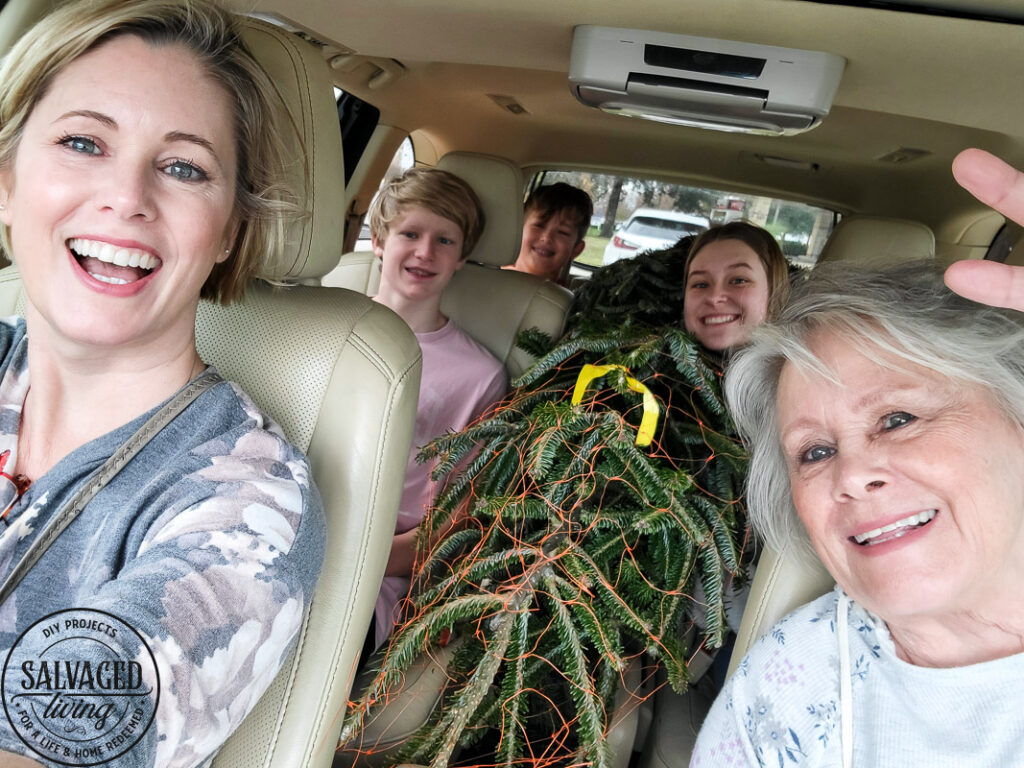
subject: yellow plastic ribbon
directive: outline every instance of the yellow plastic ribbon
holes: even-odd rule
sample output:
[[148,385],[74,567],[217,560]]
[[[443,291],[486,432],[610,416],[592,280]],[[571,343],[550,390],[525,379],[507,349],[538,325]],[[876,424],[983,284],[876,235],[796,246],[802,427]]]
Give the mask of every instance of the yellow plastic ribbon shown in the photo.
[[643,414],[635,442],[638,447],[647,447],[652,441],[660,412],[660,408],[656,399],[647,387],[636,379],[628,375],[628,369],[620,365],[596,365],[586,364],[579,373],[570,404],[574,406],[580,403],[588,386],[594,379],[602,377],[611,371],[617,369],[627,373],[626,382],[629,389],[643,395]]

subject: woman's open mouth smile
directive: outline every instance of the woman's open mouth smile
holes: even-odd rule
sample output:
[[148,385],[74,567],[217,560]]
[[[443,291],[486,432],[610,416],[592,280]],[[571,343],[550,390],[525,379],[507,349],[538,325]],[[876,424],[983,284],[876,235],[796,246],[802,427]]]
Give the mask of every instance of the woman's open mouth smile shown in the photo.
[[937,510],[931,509],[914,514],[882,527],[873,529],[850,537],[852,541],[861,546],[872,546],[884,543],[901,537],[930,523],[937,514]]
[[116,246],[110,243],[82,238],[71,238],[65,244],[83,270],[91,277],[100,282],[113,285],[124,285],[138,281],[150,274],[162,264],[161,259],[141,249]]

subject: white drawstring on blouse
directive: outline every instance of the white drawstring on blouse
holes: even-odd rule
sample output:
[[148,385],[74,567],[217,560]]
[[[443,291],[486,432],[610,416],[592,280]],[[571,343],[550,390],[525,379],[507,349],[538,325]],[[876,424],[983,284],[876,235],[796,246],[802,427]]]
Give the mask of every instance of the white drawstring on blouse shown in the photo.
[[837,632],[839,636],[840,700],[840,717],[842,760],[842,768],[853,768],[853,711],[851,681],[848,621],[850,600],[845,593],[840,592],[837,607]]

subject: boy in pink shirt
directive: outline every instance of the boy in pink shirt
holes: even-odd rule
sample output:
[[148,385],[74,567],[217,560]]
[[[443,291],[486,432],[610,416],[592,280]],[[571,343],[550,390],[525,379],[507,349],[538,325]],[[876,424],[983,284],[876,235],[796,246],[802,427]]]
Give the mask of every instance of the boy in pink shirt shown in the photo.
[[441,293],[476,244],[484,227],[484,215],[477,197],[469,185],[454,174],[436,169],[414,168],[385,185],[368,213],[374,254],[382,260],[380,288],[374,300],[394,310],[413,330],[422,350],[423,368],[414,435],[391,553],[375,610],[375,646],[382,644],[398,619],[398,605],[408,591],[415,554],[416,529],[440,489],[429,477],[433,465],[416,463],[415,458],[422,446],[448,431],[460,431],[504,395],[507,385],[505,366],[440,312]]

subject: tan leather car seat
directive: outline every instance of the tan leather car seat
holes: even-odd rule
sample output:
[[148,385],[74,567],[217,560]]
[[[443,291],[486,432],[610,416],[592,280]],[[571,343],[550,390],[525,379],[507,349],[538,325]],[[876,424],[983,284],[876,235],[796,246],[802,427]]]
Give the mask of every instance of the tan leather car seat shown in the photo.
[[[481,239],[467,258],[467,264],[455,274],[442,296],[441,311],[504,363],[511,377],[520,375],[533,360],[515,345],[515,340],[524,329],[538,328],[556,339],[561,335],[572,299],[571,291],[548,281],[529,274],[499,268],[513,262],[518,254],[522,228],[523,181],[520,169],[502,158],[473,153],[453,152],[442,157],[437,166],[461,177],[473,187],[481,201],[486,217],[486,225]],[[323,285],[343,287],[375,296],[380,276],[379,262],[370,251],[345,253],[336,268],[323,278]]]
[[[309,175],[296,169],[294,183],[308,203],[309,216],[294,227],[279,264],[266,265],[260,276],[275,284],[314,283],[283,288],[261,282],[248,292],[244,301],[228,307],[202,302],[196,322],[200,355],[245,390],[281,424],[291,441],[307,453],[325,506],[328,536],[323,573],[292,655],[267,692],[215,758],[214,768],[320,768],[331,764],[351,684],[389,552],[415,414],[421,357],[413,335],[396,315],[359,293],[319,288],[317,279],[335,265],[341,241],[341,211],[345,211],[341,141],[329,70],[317,49],[296,37],[254,19],[246,32],[246,41],[282,93],[303,141],[294,143],[294,152],[307,152]],[[0,272],[0,309],[7,314],[24,313],[25,298],[16,266]],[[0,29],[11,23],[6,11],[0,15]]]
[[931,229],[922,223],[909,220],[872,216],[850,216],[841,219],[827,241],[819,257],[817,264],[839,261],[852,262],[870,266],[883,266],[906,261],[935,258],[935,238]]
[[730,675],[755,642],[783,617],[797,608],[813,600],[832,589],[835,581],[815,556],[788,547],[779,552],[766,546],[760,557],[736,640],[728,671]]

